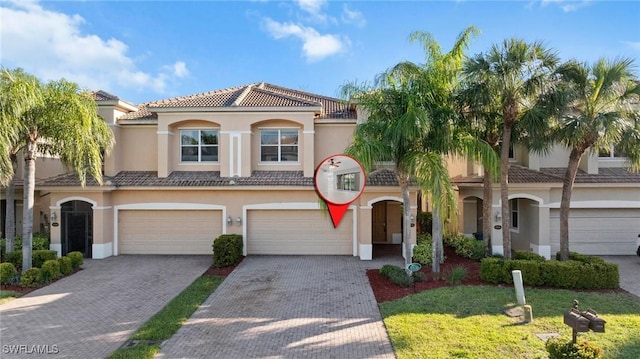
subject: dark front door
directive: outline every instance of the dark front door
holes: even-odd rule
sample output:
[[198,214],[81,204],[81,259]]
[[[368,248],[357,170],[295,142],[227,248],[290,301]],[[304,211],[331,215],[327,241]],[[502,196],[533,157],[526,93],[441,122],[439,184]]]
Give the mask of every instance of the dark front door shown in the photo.
[[62,248],[62,254],[65,255],[70,252],[78,251],[82,253],[85,258],[91,258],[92,254],[91,250],[93,241],[92,234],[92,226],[93,222],[92,217],[92,212],[83,210],[69,210],[65,211],[63,207],[62,216],[62,226],[61,230]]

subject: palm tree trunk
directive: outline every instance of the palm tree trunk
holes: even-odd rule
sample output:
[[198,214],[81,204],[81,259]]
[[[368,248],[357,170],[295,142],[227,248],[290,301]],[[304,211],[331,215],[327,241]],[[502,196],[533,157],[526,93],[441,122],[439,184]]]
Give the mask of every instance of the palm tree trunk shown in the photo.
[[492,254],[491,241],[492,208],[493,192],[492,183],[492,179],[491,175],[488,170],[485,170],[483,181],[483,203],[482,212],[483,222],[482,229],[484,246],[484,250],[485,256],[489,256]]
[[439,212],[436,205],[434,206],[432,212],[432,273],[440,273],[440,265],[443,261],[443,241],[442,220]]
[[23,185],[23,223],[22,240],[23,262],[22,271],[29,270],[32,266],[32,248],[33,226],[34,193],[35,187],[35,156],[38,147],[34,141],[28,141],[25,152],[24,184]]
[[401,188],[403,199],[403,248],[405,260],[405,270],[408,275],[412,275],[411,271],[409,271],[408,266],[412,261],[411,234],[411,205],[409,189],[409,179],[403,176],[398,176],[399,182]]
[[11,161],[14,175],[9,183],[7,190],[6,201],[5,228],[6,249],[6,253],[14,252],[15,248],[14,244],[16,232],[15,203],[15,185],[17,166],[17,154],[11,154]]
[[503,254],[505,259],[510,259],[511,257],[510,222],[509,203],[508,193],[509,191],[508,182],[509,160],[509,149],[512,129],[513,128],[505,123],[503,134],[501,153],[501,186],[500,190],[501,194],[502,231],[503,241]]
[[563,182],[562,194],[560,206],[560,260],[565,261],[569,259],[569,217],[571,198],[573,185],[576,177],[580,160],[584,152],[584,150],[573,148],[570,154],[567,170]]

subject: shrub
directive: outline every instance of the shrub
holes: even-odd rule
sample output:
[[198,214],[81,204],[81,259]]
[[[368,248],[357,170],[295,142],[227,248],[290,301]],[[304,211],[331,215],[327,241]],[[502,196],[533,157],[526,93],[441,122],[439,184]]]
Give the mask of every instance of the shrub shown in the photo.
[[15,251],[10,253],[6,253],[5,255],[5,259],[3,259],[7,262],[12,263],[17,270],[21,270],[23,257],[22,256],[22,251],[18,250]]
[[18,273],[15,267],[12,263],[6,262],[8,263],[0,263],[0,283],[3,284],[11,284],[15,282],[18,276]]
[[427,281],[427,277],[426,273],[419,271],[417,271],[412,273],[413,281],[416,282],[423,282]]
[[549,359],[598,359],[602,358],[602,349],[596,345],[587,341],[583,341],[575,344],[571,341],[567,342],[563,342],[556,338],[549,339],[545,346],[549,354]]
[[429,266],[432,262],[432,245],[431,241],[423,240],[414,247],[413,252],[413,257],[415,261],[423,265]]
[[419,233],[424,234],[430,234],[432,231],[432,213],[430,212],[418,212],[417,215],[417,221],[418,225]]
[[43,263],[49,260],[56,260],[57,258],[57,251],[53,250],[33,250],[32,253],[32,266],[35,267],[42,267]]
[[380,274],[384,277],[388,279],[392,282],[403,287],[410,287],[413,283],[413,276],[409,276],[405,270],[398,266],[392,265],[384,265],[380,270]]
[[537,259],[530,260],[518,259],[506,261],[505,271],[509,276],[509,281],[506,283],[513,283],[513,279],[512,270],[520,270],[522,275],[523,285],[538,286],[544,284],[541,273],[541,262]]
[[61,273],[60,268],[59,260],[54,259],[52,260],[48,260],[43,263],[41,267],[41,274],[43,282],[47,282],[59,278]]
[[64,256],[57,259],[59,264],[60,270],[61,275],[64,276],[70,274],[73,270],[70,257]]
[[219,268],[229,266],[239,262],[242,255],[243,243],[242,236],[237,234],[223,234],[215,239],[213,243],[213,266]]
[[467,276],[467,268],[463,266],[459,265],[448,270],[444,273],[444,277],[447,282],[452,285],[456,285],[462,282]]
[[74,270],[78,268],[79,268],[79,266],[83,264],[83,259],[84,255],[81,252],[77,251],[73,251],[75,252],[70,252],[66,255],[71,261],[71,265]]
[[478,261],[484,257],[484,243],[473,238],[469,238],[462,234],[448,234],[443,237],[443,242],[454,249],[456,254],[458,255]]
[[[35,232],[37,233],[33,233],[32,240],[32,250],[44,250],[49,248],[50,241],[48,235],[40,232]],[[2,238],[0,241],[0,256],[4,257],[6,253],[6,239]],[[20,236],[16,236],[14,240],[14,250],[21,250],[22,246],[22,240]]]
[[[582,254],[575,252],[569,252],[569,260],[572,260],[580,262],[589,264],[596,263],[606,263],[603,259],[598,257]],[[556,260],[560,260],[560,252],[556,252]]]
[[432,242],[432,237],[430,233],[419,233],[417,234],[416,243],[418,245],[424,242],[428,242],[430,245]]
[[30,268],[22,273],[20,280],[21,286],[26,287],[35,286],[41,283],[42,281],[41,270],[38,268]]
[[533,260],[541,262],[547,261],[545,257],[533,252],[522,250],[516,250],[514,251],[513,252],[512,259],[521,260]]
[[480,279],[485,282],[492,283],[504,283],[506,280],[504,274],[506,271],[504,267],[505,260],[501,258],[489,257],[481,260]]

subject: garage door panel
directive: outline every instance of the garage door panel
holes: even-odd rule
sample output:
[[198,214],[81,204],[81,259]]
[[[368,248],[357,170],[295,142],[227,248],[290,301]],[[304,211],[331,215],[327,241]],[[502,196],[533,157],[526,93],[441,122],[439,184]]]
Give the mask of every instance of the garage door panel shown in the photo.
[[248,210],[247,215],[247,254],[305,255],[353,255],[352,211],[347,211],[338,228],[334,229],[330,217],[319,210]]
[[211,254],[213,239],[222,234],[222,210],[121,210],[118,214],[118,229],[119,253],[124,254]]
[[[570,213],[569,226],[569,247],[571,251],[593,255],[629,255],[634,254],[635,240],[640,232],[640,209],[572,209]],[[553,210],[551,214],[550,233],[556,246],[559,246],[559,210]]]

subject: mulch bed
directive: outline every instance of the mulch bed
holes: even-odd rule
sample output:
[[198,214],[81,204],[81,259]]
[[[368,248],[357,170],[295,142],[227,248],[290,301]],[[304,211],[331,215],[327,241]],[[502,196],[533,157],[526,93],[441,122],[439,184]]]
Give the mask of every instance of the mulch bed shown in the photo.
[[214,276],[222,276],[226,277],[228,275],[241,263],[245,256],[241,256],[240,260],[236,263],[230,266],[219,268],[214,267],[213,265],[207,269],[203,275]]
[[444,278],[444,274],[453,268],[459,266],[465,266],[467,273],[466,277],[459,285],[482,285],[487,284],[480,280],[480,263],[476,261],[456,255],[452,248],[445,247],[445,263],[441,264],[439,278],[434,278],[431,267],[422,266],[420,271],[425,273],[427,280],[422,282],[418,282],[413,286],[406,288],[400,286],[381,276],[378,269],[371,269],[367,270],[367,275],[375,297],[378,303],[399,299],[408,295],[436,288],[452,286]]

